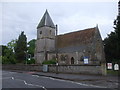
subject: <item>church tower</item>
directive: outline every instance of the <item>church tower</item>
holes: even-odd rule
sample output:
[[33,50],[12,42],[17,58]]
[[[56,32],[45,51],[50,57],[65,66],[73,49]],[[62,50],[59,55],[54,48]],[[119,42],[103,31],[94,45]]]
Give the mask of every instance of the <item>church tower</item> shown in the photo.
[[42,64],[43,61],[48,60],[48,53],[55,51],[55,26],[47,10],[46,11],[43,16],[40,22],[37,27],[37,37],[36,46],[36,50],[35,55],[36,63],[41,64]]

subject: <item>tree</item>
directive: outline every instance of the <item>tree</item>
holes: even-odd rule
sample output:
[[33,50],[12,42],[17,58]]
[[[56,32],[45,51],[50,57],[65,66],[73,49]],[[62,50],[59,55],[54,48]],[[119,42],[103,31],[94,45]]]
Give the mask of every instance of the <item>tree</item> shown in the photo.
[[27,38],[23,31],[22,31],[18,38],[17,42],[16,40],[15,54],[16,58],[18,62],[19,63],[23,63],[26,58],[27,46]]
[[2,48],[1,52],[2,50],[1,54],[2,52],[2,56],[5,56],[5,49],[8,49],[8,47],[4,45],[1,45],[1,50]]
[[8,46],[3,46],[2,44],[2,57],[1,55],[2,60],[2,64],[15,64],[16,63],[15,56],[12,49],[7,47]]
[[[120,15],[119,15],[118,15],[116,20],[114,22],[114,26],[115,32],[117,39],[117,50],[116,51],[118,54],[120,53]],[[119,55],[118,56],[119,60],[120,59],[120,55]],[[119,3],[120,5],[120,0]],[[120,14],[120,12],[118,13]],[[120,7],[119,6],[119,8],[120,8]],[[119,9],[119,11],[120,11],[120,10]]]
[[[120,60],[120,54],[119,56],[120,50],[120,36],[119,38],[120,34],[120,15],[119,15],[118,15],[116,20],[114,22],[114,27],[115,31],[110,33],[107,38],[104,39],[105,49],[104,47],[105,51],[105,54],[107,62],[119,62]],[[119,8],[120,6],[120,0],[118,4],[119,4]],[[120,12],[118,13],[120,14]]]
[[118,44],[118,40],[117,36],[115,32],[111,32],[108,36],[109,37],[105,38],[104,42],[105,46],[104,51],[105,49],[105,54],[107,62],[117,61],[120,57],[118,51],[119,53],[118,48],[119,48]]
[[16,64],[16,62],[14,54],[12,51],[12,49],[8,49],[10,48],[6,49],[5,50],[5,56],[2,57],[3,60],[2,61],[3,64]]
[[8,48],[10,48],[14,51],[12,52],[15,52],[15,50],[17,39],[13,40],[10,40],[12,41],[7,44]]
[[36,40],[34,39],[32,39],[32,40],[28,42],[29,47],[28,48],[28,53],[31,54],[32,57],[34,57],[35,45]]

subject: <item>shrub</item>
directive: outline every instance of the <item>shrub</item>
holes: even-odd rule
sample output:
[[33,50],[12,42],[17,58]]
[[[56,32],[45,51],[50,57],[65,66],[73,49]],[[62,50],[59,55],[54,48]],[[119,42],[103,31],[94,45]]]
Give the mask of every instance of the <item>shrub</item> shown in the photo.
[[14,57],[9,57],[9,58],[5,56],[2,56],[2,64],[16,64],[16,61]]
[[54,59],[50,59],[52,60],[44,61],[43,62],[42,64],[56,64],[56,60]]
[[[27,64],[35,64],[35,59],[32,59],[28,60],[27,58]],[[26,64],[26,60],[24,60],[24,64]]]

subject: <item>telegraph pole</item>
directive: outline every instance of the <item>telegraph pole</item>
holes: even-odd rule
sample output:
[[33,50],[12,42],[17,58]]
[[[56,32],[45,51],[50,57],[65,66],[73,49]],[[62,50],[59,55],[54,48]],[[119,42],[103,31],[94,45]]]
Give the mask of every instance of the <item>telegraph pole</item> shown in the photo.
[[56,57],[56,74],[58,74],[58,53],[57,42],[57,37],[58,39],[57,35],[58,31],[58,26],[56,24],[56,34],[55,41],[55,45]]

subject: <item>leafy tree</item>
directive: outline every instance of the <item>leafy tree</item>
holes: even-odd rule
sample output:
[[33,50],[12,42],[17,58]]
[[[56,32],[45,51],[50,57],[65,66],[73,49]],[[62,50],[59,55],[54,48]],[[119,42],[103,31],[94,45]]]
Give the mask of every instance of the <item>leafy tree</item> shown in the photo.
[[[35,64],[35,59],[32,59],[28,60],[27,58],[27,64]],[[24,61],[24,64],[26,64],[26,61]]]
[[14,51],[12,52],[16,51],[14,50],[16,46],[17,39],[13,40],[10,40],[12,41],[7,44],[8,48],[10,48]]
[[18,61],[18,63],[23,63],[26,58],[27,46],[27,38],[23,31],[22,31],[18,38],[17,42],[16,40],[15,54],[16,58]]
[[34,39],[32,39],[32,40],[28,42],[29,47],[28,48],[28,53],[31,54],[31,57],[34,57],[35,45],[36,40]]
[[106,37],[104,41],[105,45],[105,49],[104,47],[105,51],[105,53],[107,62],[111,62],[119,59],[119,57],[118,53],[119,55],[118,51],[119,53],[118,48],[118,40],[116,39],[118,39],[115,33],[116,32],[111,32],[111,34],[109,34],[107,38]]
[[[120,60],[120,54],[119,56],[120,52],[120,36],[119,38],[120,34],[120,15],[119,15],[118,15],[116,20],[114,22],[114,27],[115,31],[110,33],[107,38],[104,39],[105,49],[104,47],[105,51],[105,54],[107,62],[119,62]],[[120,2],[119,0],[119,4],[120,6]],[[118,13],[120,14],[120,12]]]
[[12,49],[8,48],[9,47],[4,46],[3,53],[1,57],[2,57],[2,64],[16,64],[16,60],[13,52]]
[[2,56],[5,56],[5,49],[8,49],[8,47],[4,45],[1,45],[1,50],[2,48],[1,52],[2,50],[1,54],[2,52]]
[[[120,59],[120,55],[118,55],[120,52],[120,15],[119,15],[118,15],[116,20],[114,22],[114,26],[115,32],[117,39],[116,37],[117,41],[116,39],[117,43],[117,47],[115,48],[117,48],[116,52],[118,57],[118,59]],[[120,0],[119,3],[120,5]],[[120,14],[120,12],[118,13]],[[120,8],[120,7],[119,6],[119,8]]]

